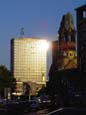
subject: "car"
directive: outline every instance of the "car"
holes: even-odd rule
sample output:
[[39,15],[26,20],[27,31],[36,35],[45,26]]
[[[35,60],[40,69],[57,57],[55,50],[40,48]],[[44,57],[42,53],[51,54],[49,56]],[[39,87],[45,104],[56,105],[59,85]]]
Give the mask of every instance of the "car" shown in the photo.
[[38,101],[36,100],[30,100],[30,109],[33,110],[38,110],[40,107],[40,105]]
[[86,108],[82,108],[72,107],[69,107],[65,108],[61,108],[56,110],[49,113],[47,114],[50,115],[86,115]]

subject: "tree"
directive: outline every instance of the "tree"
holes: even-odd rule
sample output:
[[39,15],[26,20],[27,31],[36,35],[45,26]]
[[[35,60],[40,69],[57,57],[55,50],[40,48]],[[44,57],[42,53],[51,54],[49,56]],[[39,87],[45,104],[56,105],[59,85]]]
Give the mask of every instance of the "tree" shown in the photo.
[[11,87],[12,85],[12,79],[13,79],[11,75],[11,73],[4,65],[0,65],[0,93],[4,95],[4,89],[7,88]]

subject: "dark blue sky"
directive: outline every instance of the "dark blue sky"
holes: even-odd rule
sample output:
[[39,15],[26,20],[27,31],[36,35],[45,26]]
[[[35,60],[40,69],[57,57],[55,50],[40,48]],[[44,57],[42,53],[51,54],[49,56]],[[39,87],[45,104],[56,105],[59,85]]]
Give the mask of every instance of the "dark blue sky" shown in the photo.
[[[68,12],[72,13],[72,14],[74,18],[74,22],[76,26],[76,12],[74,9],[86,3],[85,0],[0,0],[0,64],[6,65],[6,67],[10,68],[10,42],[11,38],[15,37],[19,37],[20,35],[20,28],[23,27],[24,27],[25,38],[26,37],[37,37],[46,38],[50,41],[57,40],[57,34],[59,27],[61,21],[62,15]],[[51,60],[50,57],[49,60]]]

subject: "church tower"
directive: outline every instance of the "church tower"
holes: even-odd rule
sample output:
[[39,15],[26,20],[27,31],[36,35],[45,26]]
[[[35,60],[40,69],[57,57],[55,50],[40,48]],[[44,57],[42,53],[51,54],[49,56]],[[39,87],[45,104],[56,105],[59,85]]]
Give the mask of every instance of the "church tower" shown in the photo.
[[74,27],[73,18],[71,14],[70,13],[66,13],[68,14],[63,15],[59,30],[58,32],[59,36],[59,53],[58,68],[59,70],[68,69],[78,68],[77,67],[77,63],[76,48],[76,41],[75,37],[76,39],[75,35],[76,37],[76,32]]

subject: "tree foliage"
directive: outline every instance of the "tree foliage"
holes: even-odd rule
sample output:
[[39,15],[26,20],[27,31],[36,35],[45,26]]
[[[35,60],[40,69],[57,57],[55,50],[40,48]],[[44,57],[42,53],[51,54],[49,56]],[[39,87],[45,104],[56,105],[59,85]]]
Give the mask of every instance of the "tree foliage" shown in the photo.
[[0,88],[2,88],[11,87],[12,83],[12,78],[11,73],[4,65],[0,65]]

